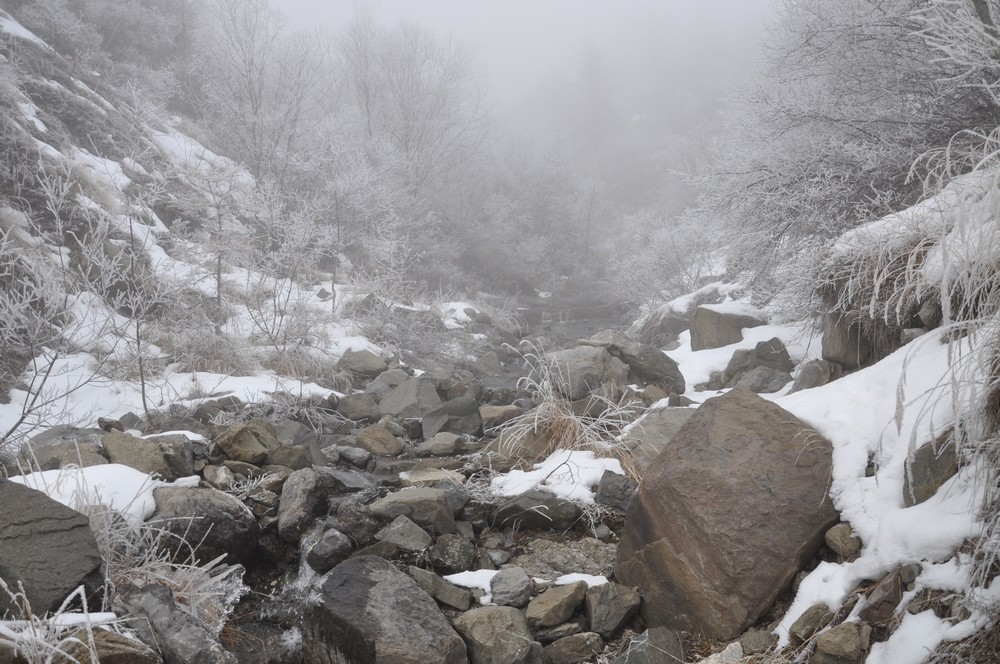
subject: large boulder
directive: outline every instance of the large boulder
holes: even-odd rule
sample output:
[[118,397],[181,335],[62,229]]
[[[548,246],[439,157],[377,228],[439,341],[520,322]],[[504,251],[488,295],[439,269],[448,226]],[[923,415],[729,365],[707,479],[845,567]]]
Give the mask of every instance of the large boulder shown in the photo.
[[656,385],[662,388],[668,393],[683,394],[686,388],[685,380],[676,362],[659,349],[651,345],[630,340],[621,332],[609,330],[596,335],[590,340],[606,347],[610,352],[628,365],[633,374],[647,383]]
[[372,556],[359,556],[343,562],[318,580],[310,593],[316,603],[303,613],[303,649],[306,661],[316,664],[331,664],[348,661],[358,664],[427,664],[431,662],[446,664],[467,664],[466,645],[444,617],[433,599],[408,576],[383,559]]
[[722,347],[742,341],[742,329],[761,326],[767,322],[766,314],[748,306],[730,304],[720,305],[702,305],[695,310],[690,320],[691,346],[693,351]]
[[634,466],[642,474],[664,450],[695,412],[694,408],[678,407],[668,407],[658,410],[649,412],[638,421],[638,426],[631,428],[622,441],[630,449]]
[[455,627],[467,644],[472,664],[489,664],[494,661],[491,655],[496,642],[504,633],[511,633],[530,643],[532,639],[532,634],[524,615],[519,609],[506,606],[487,606],[473,609],[462,614],[454,620]]
[[441,400],[433,380],[427,377],[417,377],[407,379],[391,390],[379,403],[379,411],[382,416],[390,415],[400,419],[419,419],[439,404]]
[[[100,586],[99,572],[102,559],[87,517],[53,500],[43,493],[9,480],[0,479],[0,578],[15,591],[20,583],[33,611],[40,615],[46,611],[54,611],[69,594],[79,586],[94,580],[94,586]],[[0,617],[13,608],[6,593],[0,592]]]
[[734,639],[758,619],[790,584],[804,562],[817,551],[826,530],[839,519],[826,493],[832,466],[830,443],[790,413],[748,391],[738,389],[703,404],[648,469],[629,508],[617,556],[616,577],[622,584],[643,588],[643,616],[650,627],[663,625],[719,640]]
[[873,345],[871,339],[862,329],[861,325],[835,313],[827,313],[823,319],[823,332],[821,345],[822,359],[839,364],[846,370],[852,370],[866,365],[873,357]]
[[546,361],[553,367],[551,377],[560,393],[569,400],[577,400],[586,397],[593,390],[607,383],[623,386],[628,382],[628,365],[611,355],[606,348],[598,346],[579,346],[575,348],[551,352],[546,355]]
[[349,349],[344,354],[337,364],[338,369],[350,372],[354,376],[371,379],[386,371],[388,367],[386,360],[368,350],[362,350],[356,351]]
[[138,438],[126,433],[116,432],[105,433],[101,440],[105,452],[111,463],[125,465],[148,474],[156,474],[165,479],[170,480],[175,479],[159,443]]
[[32,438],[20,448],[19,461],[22,467],[37,470],[52,470],[71,465],[81,467],[106,464],[108,460],[100,440],[105,432],[100,429],[83,429],[67,425],[60,425],[48,429]]
[[156,508],[149,520],[150,524],[176,536],[176,540],[167,537],[168,544],[176,541],[179,555],[183,558],[190,552],[190,547],[194,547],[195,557],[204,563],[224,554],[228,563],[240,563],[249,561],[256,549],[259,536],[259,526],[251,510],[239,500],[231,495],[211,488],[161,487],[153,491]]

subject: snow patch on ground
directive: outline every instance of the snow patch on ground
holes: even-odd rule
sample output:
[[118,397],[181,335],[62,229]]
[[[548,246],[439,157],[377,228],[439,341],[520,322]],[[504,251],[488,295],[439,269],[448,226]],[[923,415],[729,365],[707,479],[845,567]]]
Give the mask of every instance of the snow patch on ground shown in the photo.
[[621,464],[617,459],[599,458],[592,451],[557,450],[530,471],[513,470],[505,474],[499,475],[492,480],[491,487],[497,494],[508,497],[520,495],[532,489],[540,488],[564,499],[587,504],[594,504],[593,489],[600,481],[601,477],[606,470],[619,474],[624,474]]

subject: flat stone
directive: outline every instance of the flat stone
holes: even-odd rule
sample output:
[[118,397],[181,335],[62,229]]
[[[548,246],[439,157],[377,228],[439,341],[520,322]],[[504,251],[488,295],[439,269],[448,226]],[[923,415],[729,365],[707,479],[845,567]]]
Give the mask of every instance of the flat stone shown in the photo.
[[470,608],[472,601],[472,592],[454,585],[433,572],[410,565],[408,572],[418,585],[439,602],[460,611],[466,611]]
[[566,621],[583,601],[588,588],[585,582],[581,581],[572,584],[551,587],[531,600],[528,604],[525,614],[529,624],[535,627],[551,627]]
[[543,490],[533,489],[511,499],[502,504],[497,511],[497,522],[501,525],[511,525],[518,522],[525,527],[539,529],[564,530],[573,525],[580,517],[580,510],[577,505]]
[[585,611],[588,621],[590,631],[599,633],[604,639],[611,640],[627,625],[638,612],[641,601],[641,596],[636,590],[616,583],[607,583],[589,588],[586,592],[585,599]]
[[376,539],[392,544],[401,549],[412,552],[421,552],[432,544],[433,538],[423,529],[405,516],[401,515],[395,519],[387,526],[375,535]]
[[433,527],[438,534],[454,533],[456,528],[453,512],[449,507],[446,492],[439,489],[420,487],[408,487],[373,502],[369,507],[370,512],[385,519],[392,519],[402,515],[407,516],[419,525]]
[[384,425],[376,424],[362,429],[359,433],[356,440],[357,446],[374,455],[397,456],[403,451],[404,447],[402,443],[386,429]]
[[595,656],[603,653],[604,645],[600,635],[592,632],[585,632],[557,640],[543,649],[543,658],[547,664],[578,664],[591,661]]

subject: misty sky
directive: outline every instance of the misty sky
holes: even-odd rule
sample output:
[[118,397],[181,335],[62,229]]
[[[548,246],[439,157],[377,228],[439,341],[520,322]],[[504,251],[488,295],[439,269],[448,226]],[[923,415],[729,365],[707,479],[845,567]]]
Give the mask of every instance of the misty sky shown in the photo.
[[[475,51],[479,69],[487,80],[498,111],[520,113],[538,102],[539,91],[554,86],[561,77],[573,77],[587,52],[598,55],[622,99],[638,113],[696,94],[713,99],[726,95],[733,85],[745,79],[751,62],[757,57],[757,46],[771,0],[374,0],[373,7],[377,16],[387,24],[412,19],[443,34],[450,34]],[[281,0],[279,6],[295,29],[325,28],[337,31],[351,20],[354,3],[350,0]]]

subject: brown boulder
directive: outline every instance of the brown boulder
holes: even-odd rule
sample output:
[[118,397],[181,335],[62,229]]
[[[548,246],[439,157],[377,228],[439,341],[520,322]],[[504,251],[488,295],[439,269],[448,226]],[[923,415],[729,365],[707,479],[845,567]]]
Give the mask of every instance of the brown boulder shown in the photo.
[[651,627],[663,625],[720,640],[735,639],[770,607],[779,594],[789,586],[804,561],[816,552],[827,529],[839,519],[826,493],[832,465],[831,444],[786,410],[745,390],[738,389],[703,404],[648,469],[629,508],[617,558],[616,575],[620,583],[643,589],[643,616]]
[[697,307],[690,319],[691,349],[696,351],[726,346],[743,341],[742,330],[746,328],[756,327],[766,323],[766,318],[763,313],[747,308],[745,313],[737,313],[736,310],[719,309],[712,305],[706,305]]

